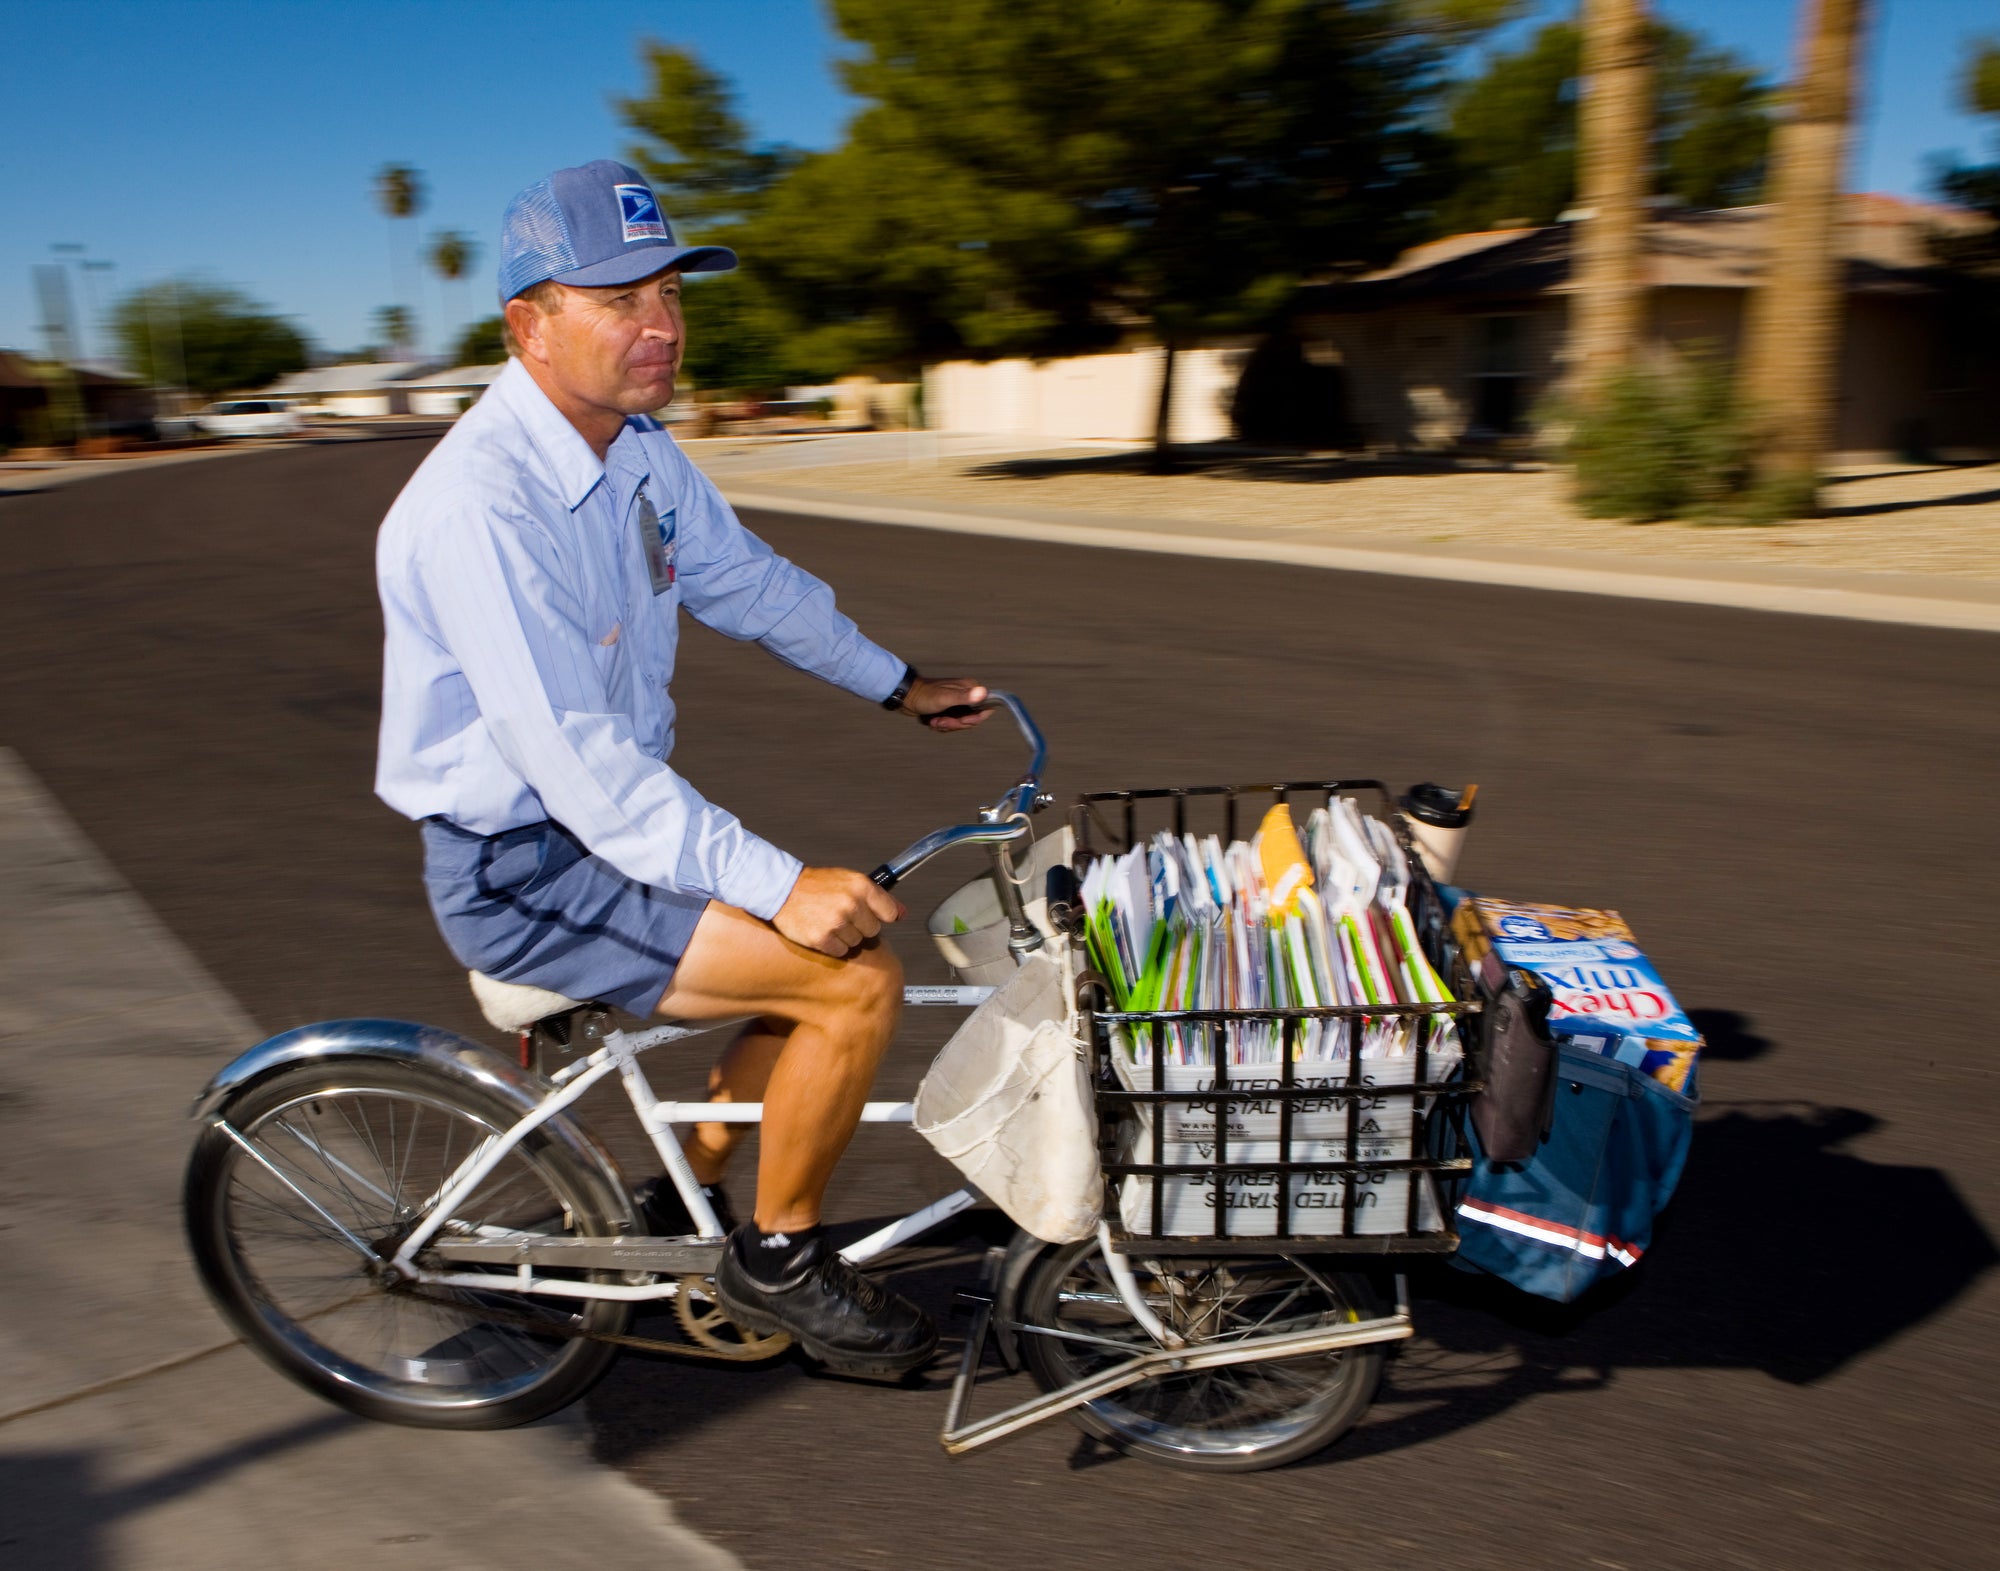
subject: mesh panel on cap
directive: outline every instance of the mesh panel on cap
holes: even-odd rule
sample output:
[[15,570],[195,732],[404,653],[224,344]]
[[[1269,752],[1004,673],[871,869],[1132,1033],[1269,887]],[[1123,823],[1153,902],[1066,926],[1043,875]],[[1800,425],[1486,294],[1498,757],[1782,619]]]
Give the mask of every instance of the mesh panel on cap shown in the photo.
[[500,271],[500,294],[503,302],[544,279],[575,269],[577,263],[574,248],[551,182],[545,179],[525,189],[513,199],[503,220]]

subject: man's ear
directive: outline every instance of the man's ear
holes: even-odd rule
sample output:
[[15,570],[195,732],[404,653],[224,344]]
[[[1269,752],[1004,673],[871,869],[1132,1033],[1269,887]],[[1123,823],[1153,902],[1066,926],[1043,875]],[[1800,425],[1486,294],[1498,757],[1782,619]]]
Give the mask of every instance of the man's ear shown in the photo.
[[515,297],[505,304],[503,313],[506,325],[522,357],[544,364],[548,363],[548,353],[542,336],[543,314],[535,304],[521,297]]

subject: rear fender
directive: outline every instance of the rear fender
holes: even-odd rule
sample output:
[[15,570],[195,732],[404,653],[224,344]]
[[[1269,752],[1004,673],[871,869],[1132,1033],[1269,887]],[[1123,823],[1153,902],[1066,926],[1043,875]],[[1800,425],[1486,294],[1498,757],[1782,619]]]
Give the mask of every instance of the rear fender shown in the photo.
[[[521,1069],[489,1047],[432,1026],[391,1020],[358,1019],[324,1022],[281,1033],[250,1048],[217,1073],[197,1097],[190,1114],[199,1121],[226,1118],[229,1104],[273,1074],[306,1063],[336,1064],[343,1061],[391,1062],[418,1067],[448,1083],[498,1099],[519,1117],[532,1112],[555,1088],[549,1081]],[[540,1127],[547,1137],[560,1143],[596,1181],[594,1201],[616,1234],[631,1233],[635,1226],[630,1189],[611,1154],[569,1117],[559,1114]]]
[[1042,1253],[1057,1247],[1018,1229],[1001,1258],[991,1284],[994,1303],[993,1337],[1004,1362],[1010,1371],[1017,1372],[1022,1368],[1018,1332],[1012,1328],[1019,1320],[1018,1310],[1020,1295],[1028,1273]]

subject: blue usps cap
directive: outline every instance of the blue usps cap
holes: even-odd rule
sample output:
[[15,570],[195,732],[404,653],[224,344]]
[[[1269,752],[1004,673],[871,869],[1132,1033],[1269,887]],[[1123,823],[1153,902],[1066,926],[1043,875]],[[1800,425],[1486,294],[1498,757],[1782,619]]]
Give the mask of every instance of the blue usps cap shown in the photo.
[[509,204],[503,222],[499,261],[499,290],[502,303],[549,278],[580,287],[632,283],[671,266],[685,273],[732,271],[738,264],[733,251],[720,246],[681,246],[645,177],[627,164],[601,159],[579,167],[561,169],[521,191]]

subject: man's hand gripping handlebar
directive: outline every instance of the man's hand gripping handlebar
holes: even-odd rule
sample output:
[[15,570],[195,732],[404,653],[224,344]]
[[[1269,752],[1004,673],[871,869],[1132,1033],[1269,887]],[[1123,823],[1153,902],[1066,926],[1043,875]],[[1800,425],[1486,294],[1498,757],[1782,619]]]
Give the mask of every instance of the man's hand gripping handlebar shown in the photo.
[[[1003,863],[1010,843],[1027,835],[1027,815],[1046,804],[1039,785],[1046,765],[1046,744],[1022,702],[1011,693],[982,691],[975,684],[937,683],[938,698],[960,696],[950,689],[962,685],[983,695],[977,700],[932,712],[939,721],[949,718],[957,724],[936,729],[961,729],[980,723],[990,711],[1004,708],[1012,715],[1033,752],[1029,768],[993,806],[981,809],[978,822],[944,827],[926,835],[868,875],[842,868],[807,868],[772,922],[778,932],[793,943],[836,957],[845,957],[906,913],[906,907],[887,892],[904,877],[943,850],[963,844],[989,844]],[[1005,882],[1002,896],[1017,892]]]

